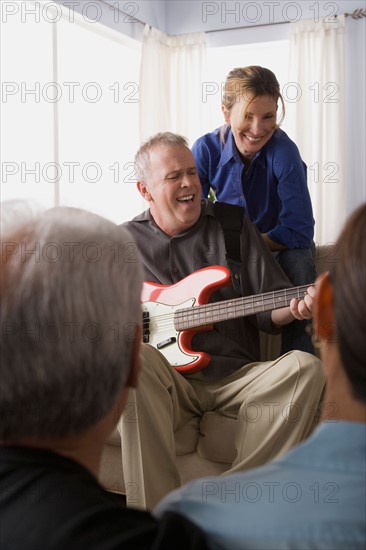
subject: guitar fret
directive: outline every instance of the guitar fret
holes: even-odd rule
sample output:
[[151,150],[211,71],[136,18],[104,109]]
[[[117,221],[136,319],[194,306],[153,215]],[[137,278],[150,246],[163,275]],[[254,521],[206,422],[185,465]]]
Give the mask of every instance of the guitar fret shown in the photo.
[[246,297],[239,298],[225,302],[216,302],[212,303],[176,311],[174,324],[177,330],[187,330],[199,327],[213,324],[218,322],[267,311],[288,306],[292,298],[301,299],[306,294],[306,290],[309,285],[303,285],[303,286],[271,292],[256,296]]

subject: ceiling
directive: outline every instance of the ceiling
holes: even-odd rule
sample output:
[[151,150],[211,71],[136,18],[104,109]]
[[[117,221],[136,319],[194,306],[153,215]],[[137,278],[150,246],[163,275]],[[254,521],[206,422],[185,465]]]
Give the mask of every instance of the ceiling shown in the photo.
[[276,24],[306,19],[329,17],[347,12],[351,13],[357,9],[366,9],[366,0],[338,0],[334,2],[326,0],[315,1],[305,0],[290,1],[286,0],[252,1],[236,1],[176,0],[145,0],[123,1],[104,0],[103,4],[109,4],[109,8],[117,9],[144,23],[147,23],[167,34],[173,35],[194,32],[209,32],[221,30]]

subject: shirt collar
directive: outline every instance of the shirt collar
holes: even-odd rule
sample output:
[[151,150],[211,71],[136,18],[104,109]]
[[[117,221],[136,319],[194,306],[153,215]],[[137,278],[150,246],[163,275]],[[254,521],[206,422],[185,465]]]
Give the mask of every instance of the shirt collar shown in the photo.
[[[133,223],[137,222],[138,223],[149,223],[152,228],[156,231],[162,231],[156,223],[151,214],[150,209],[148,209],[143,212],[135,217],[132,221]],[[195,225],[198,225],[200,221],[203,217],[208,216],[215,217],[213,203],[207,199],[201,199],[201,214]],[[179,236],[187,233],[186,232],[183,233],[176,236]],[[190,231],[193,226],[186,230]]]
[[[233,134],[230,126],[226,125],[226,128],[224,130],[225,143],[223,147],[218,167],[222,167],[232,159],[238,163],[243,164],[243,162],[236,147]],[[261,148],[256,154],[251,161],[252,162],[255,160],[261,161],[262,152],[264,148]]]
[[230,126],[226,125],[224,128],[224,137],[225,141],[220,158],[219,167],[224,165],[232,159],[237,162],[241,162],[240,157],[235,145],[233,135]]
[[149,207],[148,209],[138,215],[131,220],[134,222],[140,222],[151,221],[152,219],[152,218]]

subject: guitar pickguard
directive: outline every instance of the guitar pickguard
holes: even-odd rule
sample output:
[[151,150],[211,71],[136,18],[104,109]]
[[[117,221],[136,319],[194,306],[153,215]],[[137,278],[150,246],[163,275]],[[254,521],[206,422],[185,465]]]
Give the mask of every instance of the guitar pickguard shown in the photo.
[[161,351],[172,366],[184,366],[189,365],[197,361],[199,357],[199,354],[189,353],[185,350],[181,341],[181,333],[176,330],[174,324],[174,314],[176,310],[193,307],[196,301],[194,297],[180,304],[173,306],[158,302],[149,301],[142,304],[142,311],[149,314],[144,321],[144,331],[148,329],[148,340],[145,341]]

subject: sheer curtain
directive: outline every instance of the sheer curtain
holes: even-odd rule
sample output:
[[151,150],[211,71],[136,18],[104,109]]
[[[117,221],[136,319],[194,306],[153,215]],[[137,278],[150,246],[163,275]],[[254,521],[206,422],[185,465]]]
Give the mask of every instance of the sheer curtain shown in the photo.
[[205,69],[205,62],[206,50],[204,33],[194,33],[186,35],[169,36],[147,25],[144,28],[140,81],[140,139],[144,140],[157,132],[170,131],[184,135],[192,142],[197,136],[201,135],[203,127],[202,102],[202,80]]
[[341,16],[336,19],[304,20],[291,24],[290,43],[290,77],[285,96],[287,110],[293,125],[292,135],[308,168],[308,181],[313,204],[315,222],[315,241],[319,244],[333,243],[346,216],[345,206],[346,202],[345,168],[346,150],[345,93],[345,17]]

